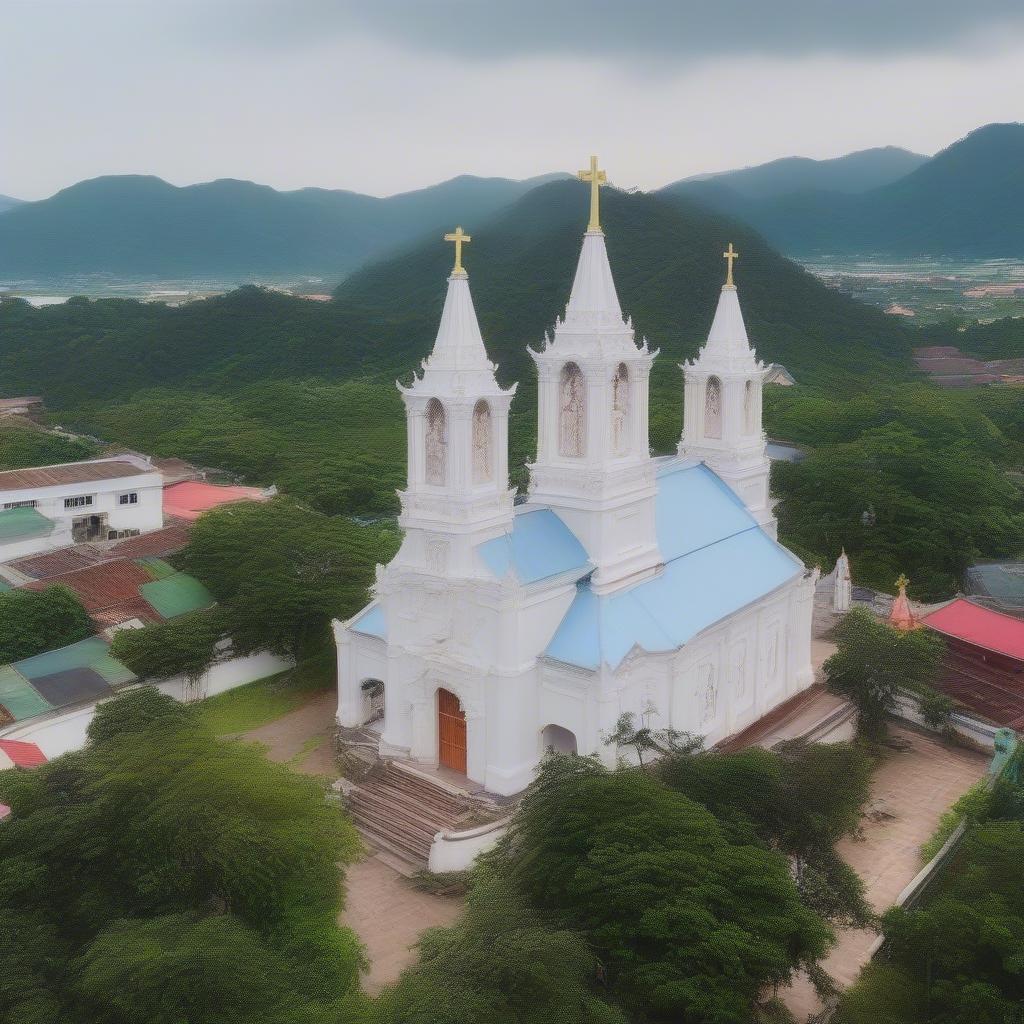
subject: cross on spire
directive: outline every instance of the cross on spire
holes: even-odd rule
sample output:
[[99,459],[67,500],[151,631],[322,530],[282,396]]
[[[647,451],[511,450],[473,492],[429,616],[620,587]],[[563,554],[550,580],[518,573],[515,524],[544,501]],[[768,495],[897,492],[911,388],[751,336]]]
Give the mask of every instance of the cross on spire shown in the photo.
[[727,251],[722,254],[727,262],[727,278],[725,287],[730,289],[735,287],[733,279],[733,262],[738,259],[740,254],[734,250],[732,243],[730,241]]
[[462,244],[471,242],[471,236],[465,234],[461,226],[458,226],[454,232],[447,233],[443,236],[445,241],[453,242],[455,246],[455,260],[452,274],[464,277],[466,273],[462,265]]
[[599,186],[607,183],[606,171],[598,169],[598,156],[591,156],[589,169],[577,171],[579,180],[590,183],[591,187],[590,206],[590,221],[588,225],[588,231],[600,231],[599,212]]
[[902,572],[896,582],[897,588],[903,593],[909,585],[910,581]]

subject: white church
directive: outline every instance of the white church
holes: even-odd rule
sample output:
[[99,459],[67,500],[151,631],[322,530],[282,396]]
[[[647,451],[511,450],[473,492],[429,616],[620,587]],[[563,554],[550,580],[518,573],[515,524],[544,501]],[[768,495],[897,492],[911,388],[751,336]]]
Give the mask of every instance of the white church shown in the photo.
[[709,745],[743,729],[812,683],[811,626],[814,580],[800,560],[778,543],[768,494],[769,468],[760,415],[765,369],[748,342],[728,249],[728,271],[707,343],[685,370],[685,424],[676,456],[651,457],[648,439],[648,379],[656,353],[637,343],[630,320],[622,315],[598,217],[598,187],[605,175],[591,161],[591,217],[565,313],[539,351],[529,350],[538,370],[538,445],[526,503],[514,505],[508,478],[508,416],[515,388],[501,389],[481,335],[461,257],[462,229],[449,236],[457,252],[435,345],[418,378],[402,392],[408,419],[408,485],[400,494],[404,540],[392,563],[378,569],[371,603],[347,623],[336,622],[340,726],[357,727],[380,715],[380,754],[453,770],[496,794],[513,795],[528,786],[546,749],[596,754],[610,766],[619,754],[604,739],[625,711],[655,729],[667,726],[704,736]]

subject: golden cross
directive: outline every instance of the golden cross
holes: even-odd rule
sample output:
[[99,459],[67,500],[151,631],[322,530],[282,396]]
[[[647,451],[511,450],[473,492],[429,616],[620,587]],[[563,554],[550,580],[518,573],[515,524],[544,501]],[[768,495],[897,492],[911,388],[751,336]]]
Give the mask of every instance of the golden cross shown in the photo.
[[444,234],[444,240],[454,242],[455,246],[455,261],[452,273],[458,275],[464,275],[465,271],[462,265],[462,244],[471,242],[471,236],[464,233],[461,226],[457,226],[456,231]]
[[897,580],[896,583],[897,588],[904,592],[909,585],[910,581],[906,576],[907,575],[901,573],[901,574]]
[[589,170],[581,170],[577,172],[579,180],[590,183],[591,187],[590,208],[590,220],[587,231],[600,231],[599,214],[599,187],[607,182],[606,171],[598,169],[598,156],[591,156]]
[[733,263],[735,259],[738,259],[740,254],[734,250],[732,242],[730,242],[727,251],[722,254],[727,261],[728,266],[726,288],[734,288],[733,275]]

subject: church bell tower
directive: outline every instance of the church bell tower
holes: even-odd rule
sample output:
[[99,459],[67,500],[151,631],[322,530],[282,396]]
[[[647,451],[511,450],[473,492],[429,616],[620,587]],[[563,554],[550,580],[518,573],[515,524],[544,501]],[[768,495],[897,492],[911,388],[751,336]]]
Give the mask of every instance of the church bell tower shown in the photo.
[[600,594],[651,576],[663,564],[656,538],[655,506],[656,480],[648,443],[648,390],[651,365],[657,353],[637,344],[631,323],[623,318],[608,260],[604,235],[599,222],[599,186],[607,180],[592,156],[590,168],[578,175],[591,186],[590,218],[566,310],[540,351],[529,350],[538,370],[538,448],[536,462],[530,466],[530,501],[550,506],[579,538],[596,568],[590,585]]
[[766,454],[766,440],[762,427],[762,390],[766,367],[759,361],[749,342],[733,277],[733,262],[739,255],[730,243],[723,257],[727,260],[728,270],[708,339],[695,360],[684,363],[685,390],[683,435],[679,447],[681,456],[700,459],[734,490],[763,529],[775,539],[778,527],[769,505],[769,481],[770,463]]
[[402,510],[399,522],[406,534],[395,565],[450,579],[474,575],[473,546],[511,529],[513,497],[508,480],[508,417],[515,386],[502,390],[495,377],[495,367],[486,354],[470,292],[468,276],[462,264],[462,245],[472,240],[459,228],[444,237],[455,244],[455,265],[448,279],[448,288],[437,336],[430,356],[422,363],[423,373],[409,388],[398,385],[406,409],[408,432],[408,479],[406,488],[399,492]]

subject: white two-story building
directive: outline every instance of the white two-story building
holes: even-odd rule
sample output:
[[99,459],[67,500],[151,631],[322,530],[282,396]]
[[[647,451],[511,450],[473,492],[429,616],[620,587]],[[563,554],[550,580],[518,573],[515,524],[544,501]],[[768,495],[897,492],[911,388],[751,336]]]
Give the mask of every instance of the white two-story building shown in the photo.
[[128,453],[113,457],[52,466],[0,472],[0,562],[78,543],[114,540],[160,529],[163,525],[163,475],[148,459]]

